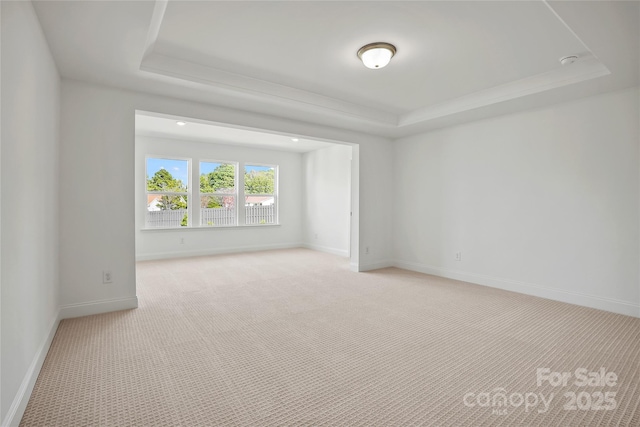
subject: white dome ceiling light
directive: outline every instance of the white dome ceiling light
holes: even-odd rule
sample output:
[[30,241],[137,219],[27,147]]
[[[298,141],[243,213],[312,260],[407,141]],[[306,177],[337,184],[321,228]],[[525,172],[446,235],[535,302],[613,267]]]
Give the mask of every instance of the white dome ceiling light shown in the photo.
[[396,53],[396,48],[391,44],[383,42],[377,42],[368,44],[360,48],[357,53],[358,56],[366,67],[372,69],[379,69],[385,67]]

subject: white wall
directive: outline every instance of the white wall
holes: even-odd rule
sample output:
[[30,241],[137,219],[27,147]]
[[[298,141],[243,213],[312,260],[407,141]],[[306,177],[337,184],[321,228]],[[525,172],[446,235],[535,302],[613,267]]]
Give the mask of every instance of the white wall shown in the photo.
[[[302,155],[298,153],[219,144],[144,137],[137,136],[136,141],[136,256],[139,260],[211,254],[227,252],[259,250],[292,247],[300,247],[302,240],[302,203]],[[184,157],[192,158],[192,168],[196,168],[201,160],[221,160],[265,164],[275,164],[279,165],[278,188],[278,207],[279,225],[224,228],[207,227],[172,230],[142,230],[145,226],[146,200],[145,191],[145,159],[147,155],[151,156]]]
[[3,425],[15,425],[19,422],[57,324],[59,302],[58,297],[58,165],[60,78],[31,3],[2,1],[1,6],[1,142],[1,231],[1,357],[1,386],[0,417]]
[[[394,207],[391,199],[395,189],[393,153],[393,144],[373,143],[366,146],[359,145],[359,179],[357,183],[352,179],[352,191],[356,190],[359,184],[359,199],[360,237],[358,270],[363,271],[386,267],[393,265],[392,229],[393,221],[397,219],[393,217]],[[354,245],[351,249],[353,262],[354,252]],[[354,218],[358,212],[353,208]]]
[[[398,140],[395,144],[396,197],[393,211],[395,264],[401,267],[632,315],[640,315],[639,262],[639,93],[638,88],[458,126]],[[453,254],[462,251],[462,261],[456,261]]]
[[334,144],[333,146],[305,153],[303,159],[304,188],[303,193],[303,240],[305,247],[344,256],[349,256],[350,232],[351,184],[351,161],[352,151],[351,146]]
[[[383,138],[331,128],[164,97],[110,88],[63,79],[62,98],[60,164],[61,206],[60,218],[61,238],[60,270],[62,315],[69,316],[93,313],[136,306],[135,283],[135,198],[134,155],[135,111],[140,110],[267,130],[331,141],[342,141],[359,144],[361,168],[353,167],[357,174],[355,186],[361,181],[359,200],[354,205],[361,213],[357,230],[362,245],[370,245],[370,253],[365,259],[359,260],[357,250],[353,251],[351,261],[355,268],[368,268],[386,263],[391,259],[390,244],[389,205],[379,203],[378,190],[390,190],[390,173],[391,143]],[[113,272],[113,284],[102,285],[102,271],[107,268]]]

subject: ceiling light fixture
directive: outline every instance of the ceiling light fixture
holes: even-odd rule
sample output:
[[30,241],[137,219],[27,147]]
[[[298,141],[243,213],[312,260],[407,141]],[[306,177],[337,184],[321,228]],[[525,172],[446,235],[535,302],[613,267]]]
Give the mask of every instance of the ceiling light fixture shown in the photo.
[[300,141],[299,140],[298,138],[291,138],[291,141],[296,142]]
[[377,42],[368,44],[360,48],[357,53],[358,56],[366,67],[372,69],[379,69],[385,67],[396,53],[396,48],[391,44],[383,42]]
[[179,126],[185,126],[186,124],[187,123],[182,121],[178,121],[175,123]]

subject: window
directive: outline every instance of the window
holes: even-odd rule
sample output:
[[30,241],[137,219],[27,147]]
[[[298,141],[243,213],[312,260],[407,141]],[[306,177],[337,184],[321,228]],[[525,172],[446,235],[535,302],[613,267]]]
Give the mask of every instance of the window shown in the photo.
[[237,226],[236,203],[237,196],[236,175],[237,168],[235,163],[212,162],[208,162],[202,161],[200,165],[200,226]]
[[245,224],[250,225],[278,224],[277,211],[277,166],[249,164],[245,165],[244,178],[245,212]]
[[279,223],[278,214],[278,166],[274,165],[218,160],[202,160],[198,158],[172,158],[157,156],[147,156],[145,160],[146,175],[145,186],[146,205],[145,214],[145,228],[165,229],[186,227],[203,228],[274,225]]
[[188,225],[188,195],[189,160],[146,157],[146,195],[147,199],[146,228],[163,228],[184,227]]

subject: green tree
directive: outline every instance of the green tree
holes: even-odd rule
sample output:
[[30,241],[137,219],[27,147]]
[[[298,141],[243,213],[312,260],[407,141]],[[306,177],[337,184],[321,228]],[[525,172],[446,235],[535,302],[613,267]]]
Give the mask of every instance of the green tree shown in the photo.
[[201,174],[200,179],[200,191],[203,193],[212,193],[216,192],[221,193],[233,193],[235,186],[235,165],[231,164],[222,164],[218,166],[211,172],[207,174]]
[[215,208],[222,207],[221,198],[217,196],[202,196],[201,205],[202,207],[211,208]]
[[[175,179],[166,169],[162,168],[155,173],[151,178],[147,178],[147,191],[166,192],[186,192],[187,189],[180,179]],[[184,195],[161,195],[161,198],[157,206],[163,210],[170,210],[187,209],[187,194]]]
[[147,178],[147,190],[150,191],[175,192],[185,192],[187,191],[186,187],[181,180],[175,179],[166,169],[162,168],[155,173],[152,178]]
[[[200,190],[202,194],[211,193],[227,193],[232,194],[235,190],[235,165],[231,164],[221,164],[209,173],[200,175]],[[221,198],[213,196],[203,196],[202,205],[203,207],[212,208],[222,207]]]
[[213,187],[209,184],[208,175],[206,174],[201,174],[200,177],[200,192],[203,193],[212,193],[214,192]]
[[274,192],[275,173],[273,169],[262,171],[256,171],[256,170],[245,173],[245,194],[273,194]]

